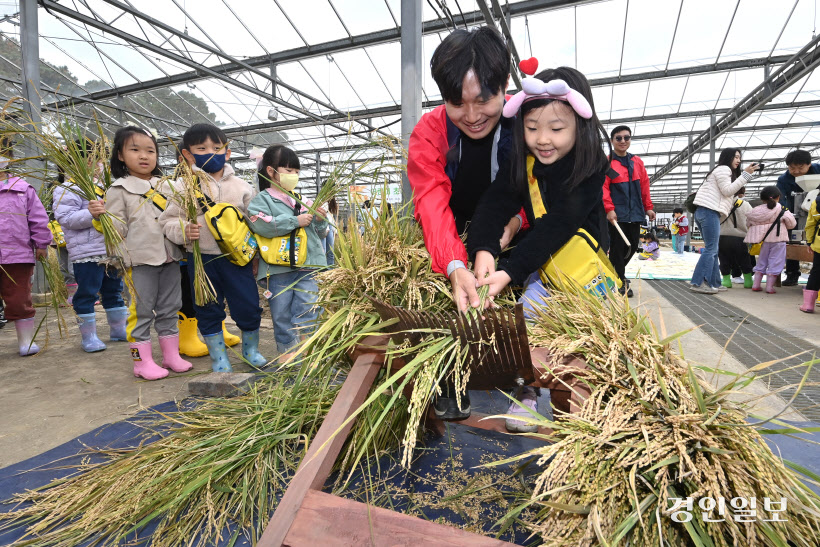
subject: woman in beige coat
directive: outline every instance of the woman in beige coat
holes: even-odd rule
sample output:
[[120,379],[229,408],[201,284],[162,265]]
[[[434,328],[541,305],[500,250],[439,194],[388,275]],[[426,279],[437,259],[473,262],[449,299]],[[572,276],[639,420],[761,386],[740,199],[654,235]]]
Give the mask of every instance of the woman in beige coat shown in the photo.
[[757,168],[757,164],[752,164],[742,171],[740,170],[741,156],[740,149],[728,148],[721,151],[718,164],[707,176],[704,182],[698,190],[694,202],[697,207],[693,218],[700,228],[704,246],[690,282],[690,290],[705,294],[715,294],[721,290],[727,290],[721,284],[718,256],[718,249],[720,233],[720,220],[728,215],[732,206],[734,194],[749,181]]

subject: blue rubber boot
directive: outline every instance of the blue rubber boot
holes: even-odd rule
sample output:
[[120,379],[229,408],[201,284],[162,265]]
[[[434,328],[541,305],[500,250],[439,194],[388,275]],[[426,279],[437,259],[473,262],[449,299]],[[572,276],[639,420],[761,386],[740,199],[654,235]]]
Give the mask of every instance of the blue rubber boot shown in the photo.
[[110,337],[110,341],[127,341],[126,328],[126,324],[128,313],[128,307],[118,307],[106,310],[108,325],[109,323]]
[[242,352],[243,358],[253,366],[257,368],[265,366],[268,362],[258,351],[259,333],[259,329],[252,331],[241,331],[242,345]]
[[98,338],[96,330],[96,320],[94,312],[89,314],[77,314],[79,328],[82,338],[81,346],[83,350],[90,353],[104,350],[108,347]]
[[233,372],[231,365],[228,359],[227,352],[221,330],[220,332],[210,335],[203,335],[204,342],[208,349],[212,362],[212,368],[213,372]]

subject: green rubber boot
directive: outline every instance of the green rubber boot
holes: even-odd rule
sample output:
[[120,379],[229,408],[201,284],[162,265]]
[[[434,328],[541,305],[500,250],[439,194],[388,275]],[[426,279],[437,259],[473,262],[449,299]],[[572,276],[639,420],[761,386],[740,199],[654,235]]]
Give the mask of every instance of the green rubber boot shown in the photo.
[[723,275],[722,278],[722,286],[726,287],[727,289],[732,287],[731,275]]
[[743,273],[744,283],[744,288],[748,289],[753,287],[753,277],[752,273],[745,273],[744,275]]

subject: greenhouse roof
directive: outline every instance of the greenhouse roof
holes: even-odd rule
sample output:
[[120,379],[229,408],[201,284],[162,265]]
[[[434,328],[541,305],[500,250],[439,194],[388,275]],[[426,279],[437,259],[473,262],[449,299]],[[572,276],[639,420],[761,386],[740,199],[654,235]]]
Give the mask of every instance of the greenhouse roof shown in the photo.
[[[80,119],[98,119],[111,127],[135,122],[155,129],[161,135],[177,137],[192,123],[209,120],[221,125],[229,135],[237,158],[273,142],[287,142],[305,155],[305,174],[308,178],[318,152],[325,170],[355,148],[381,136],[400,137],[400,0],[275,0],[263,2],[232,2],[228,0],[137,2],[125,0],[41,0],[39,14],[42,104],[45,112],[75,112]],[[783,156],[798,145],[813,151],[820,148],[820,83],[814,76],[816,32],[816,0],[619,0],[597,1],[545,0],[427,0],[423,13],[422,65],[427,67],[433,51],[450,30],[491,22],[511,38],[516,59],[536,56],[542,67],[564,65],[578,67],[592,82],[596,111],[607,130],[622,123],[633,127],[634,142],[630,150],[644,159],[653,182],[653,197],[658,201],[679,202],[687,186],[686,150],[691,134],[697,149],[692,157],[696,182],[709,168],[708,130],[715,115],[716,148],[740,147],[748,160],[763,161],[767,168],[751,187],[772,183],[784,169]],[[1,63],[5,98],[20,94],[19,3],[0,3]],[[426,110],[440,104],[441,98],[428,70],[420,78]]]

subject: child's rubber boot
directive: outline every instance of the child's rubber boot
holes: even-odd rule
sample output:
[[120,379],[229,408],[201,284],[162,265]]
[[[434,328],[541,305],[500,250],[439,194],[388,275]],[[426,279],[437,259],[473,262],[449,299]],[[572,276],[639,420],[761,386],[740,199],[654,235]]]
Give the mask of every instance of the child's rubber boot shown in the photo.
[[180,338],[178,333],[173,335],[159,336],[158,339],[162,354],[162,367],[169,369],[177,373],[187,372],[193,368],[193,365],[180,357],[179,348]]
[[26,319],[22,319],[14,321],[16,330],[20,357],[21,356],[26,356],[33,355],[39,352],[40,350],[39,346],[33,342],[35,331],[34,317]]
[[110,341],[127,341],[126,327],[126,323],[128,315],[128,307],[117,307],[117,308],[106,309],[107,320],[109,325],[109,335]]
[[259,333],[259,329],[252,331],[241,331],[242,337],[242,352],[243,358],[249,362],[253,366],[258,368],[264,366],[269,362],[258,352]]
[[726,287],[727,289],[732,288],[732,284],[731,277],[730,275],[723,275],[722,278],[722,286]]
[[210,335],[203,335],[204,342],[208,349],[212,362],[212,368],[213,372],[233,372],[231,365],[228,359],[225,343],[221,332]]
[[197,320],[194,318],[187,318],[182,312],[178,312],[179,344],[179,352],[190,357],[201,357],[209,354],[208,347],[197,337]]
[[775,275],[771,275],[767,274],[766,277],[766,292],[769,294],[776,294],[775,285],[776,280],[781,276],[779,274]]
[[72,306],[73,302],[73,298],[79,286],[75,283],[72,284],[66,284],[67,296],[66,302],[66,306]]
[[135,377],[140,377],[146,380],[156,380],[164,378],[168,376],[168,371],[156,364],[153,359],[152,354],[152,344],[150,340],[130,343],[131,356],[134,362],[133,371]]
[[96,320],[94,312],[89,314],[78,314],[77,319],[82,339],[81,345],[83,350],[90,353],[104,350],[108,347],[98,338],[96,328]]
[[744,273],[743,276],[744,281],[743,284],[745,289],[753,288],[753,284],[752,273]]
[[753,279],[752,287],[752,291],[758,292],[762,291],[761,285],[763,276],[764,274],[761,272],[754,272]]
[[241,338],[231,333],[227,330],[225,326],[225,322],[223,320],[222,325],[222,330],[224,339],[226,346],[231,347],[236,345],[241,342]]
[[807,313],[814,313],[815,309],[815,304],[817,300],[818,296],[818,291],[804,290],[803,291],[803,305],[799,307],[800,311]]

